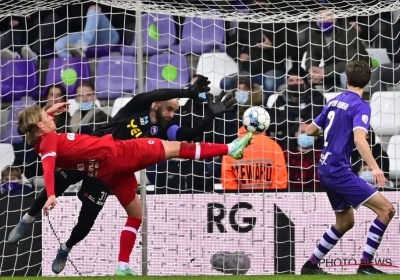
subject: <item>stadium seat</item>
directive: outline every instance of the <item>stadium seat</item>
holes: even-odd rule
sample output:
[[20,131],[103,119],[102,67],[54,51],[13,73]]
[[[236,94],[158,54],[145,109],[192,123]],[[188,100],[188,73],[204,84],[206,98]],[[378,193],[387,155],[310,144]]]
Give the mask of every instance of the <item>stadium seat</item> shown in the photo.
[[189,72],[186,59],[183,55],[175,54],[169,54],[165,55],[155,55],[151,57],[148,64],[145,88],[145,91],[151,91],[155,89],[164,88],[181,88],[188,85],[189,80]]
[[0,96],[2,102],[8,102],[18,100],[22,97],[27,96],[27,94],[31,93],[35,90],[38,90],[38,82],[36,70],[35,61],[31,60],[17,59],[12,60],[1,60],[0,70],[1,76]]
[[[66,89],[69,96],[73,95],[77,84],[76,82],[79,80],[89,80],[89,67],[88,62],[85,58],[73,57],[69,57],[67,58],[55,58],[51,60],[49,65],[48,70],[46,77],[46,81],[44,87],[45,88],[52,84],[62,84]],[[63,83],[67,81],[67,84]]]
[[389,159],[390,164],[389,177],[391,179],[400,179],[400,135],[395,135],[390,138],[388,147],[387,152]]
[[230,57],[225,53],[205,53],[200,56],[197,66],[197,70],[196,73],[204,76],[208,77],[211,83],[210,86],[211,90],[210,91],[213,95],[217,95],[221,92],[220,83],[223,78],[229,75],[238,74],[239,70],[238,64]]
[[224,21],[221,19],[206,19],[202,18],[186,17],[183,24],[182,37],[178,46],[171,46],[171,50],[177,52],[184,54],[191,53],[200,54],[210,52],[217,48],[222,44],[224,44],[225,32],[224,25]]
[[268,99],[267,103],[267,107],[270,108],[272,108],[274,106],[276,99],[282,94],[272,94]]
[[[72,115],[79,109],[78,104],[75,99],[70,99],[67,101],[71,104],[68,107],[68,109],[70,116],[74,116]],[[95,103],[96,107],[100,108],[101,106],[101,105],[99,100],[96,100]]]
[[17,120],[17,114],[28,106],[34,105],[36,101],[32,100],[21,100],[19,101],[15,101],[11,107],[9,111],[8,121],[6,125],[6,129],[4,133],[1,135],[0,139],[0,143],[4,143],[15,144],[20,143],[23,141],[23,137],[18,133],[18,129],[16,124]]
[[339,92],[325,92],[327,93],[323,93],[324,98],[325,96],[326,102],[328,102],[335,97],[341,93]]
[[4,144],[0,144],[0,171],[4,169],[4,167],[9,166],[7,165],[12,165],[15,157],[13,147],[11,144],[6,144],[2,143]]
[[[161,14],[144,14],[141,19],[142,21],[142,42],[143,54],[148,55],[153,55],[165,50],[168,50],[170,46],[175,45],[177,36],[176,27],[175,23],[171,15]],[[131,46],[123,46],[121,49],[121,53],[124,55],[135,55],[137,48],[137,40],[136,35]]]
[[135,61],[135,57],[131,56],[104,56],[100,58],[97,67],[95,85],[96,92],[98,99],[115,99],[122,96],[123,93],[134,93],[135,91],[137,80],[137,74]]
[[372,96],[370,101],[371,111],[371,125],[373,129],[378,136],[385,135],[394,135],[400,133],[400,92],[375,92]]
[[132,98],[133,97],[121,97],[123,98],[118,98],[115,100],[112,108],[111,117],[114,117],[122,107],[126,105]]

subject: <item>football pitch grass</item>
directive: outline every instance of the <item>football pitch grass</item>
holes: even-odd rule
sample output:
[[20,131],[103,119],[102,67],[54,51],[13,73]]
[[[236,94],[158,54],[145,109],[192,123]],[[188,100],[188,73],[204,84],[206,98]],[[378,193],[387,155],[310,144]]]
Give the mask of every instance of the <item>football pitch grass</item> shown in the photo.
[[[304,275],[274,275],[252,276],[143,276],[129,276],[125,277],[119,276],[88,277],[84,277],[83,280],[130,280],[134,279],[143,280],[209,280],[326,280],[324,279],[331,280],[377,280],[390,279],[388,280],[400,279],[400,274],[395,275],[394,274],[390,275],[310,275],[312,276]],[[1,277],[0,280],[40,280],[44,279],[46,280],[55,279],[54,277]],[[82,277],[56,277],[62,280],[73,280],[82,279]]]

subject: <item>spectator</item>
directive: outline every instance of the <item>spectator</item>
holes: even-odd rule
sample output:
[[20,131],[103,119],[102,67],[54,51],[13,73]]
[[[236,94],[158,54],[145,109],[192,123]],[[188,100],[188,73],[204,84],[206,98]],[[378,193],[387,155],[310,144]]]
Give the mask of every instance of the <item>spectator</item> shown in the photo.
[[33,192],[32,188],[28,186],[23,184],[23,181],[21,171],[18,167],[7,166],[2,170],[1,174],[0,197],[5,196],[9,194],[17,195],[20,194],[27,194]]
[[96,127],[107,122],[108,120],[108,115],[100,108],[96,108],[95,100],[97,100],[95,91],[94,86],[91,82],[87,81],[80,81],[75,91],[75,99],[78,104],[79,108],[73,115],[70,120],[70,128],[71,132],[76,133],[81,133],[90,134],[94,131]]
[[[374,186],[375,186],[374,179],[371,167],[368,166],[366,162],[361,159],[360,164],[356,165],[360,168],[356,173],[360,178]],[[390,188],[392,187],[390,181],[383,186],[383,188]]]
[[[14,17],[8,17],[1,22],[3,34],[1,36],[1,59],[12,59],[21,57],[28,59],[35,59],[39,55],[44,53],[44,51],[53,49],[55,40],[55,38],[64,35],[67,31],[67,26],[66,21],[63,20],[65,15],[64,11],[64,6],[53,10],[41,10],[25,16]],[[59,14],[63,15],[62,18]]]
[[[215,123],[215,131],[213,140],[217,143],[229,143],[237,137],[238,125],[241,121],[241,117],[246,110],[251,106],[257,106],[262,105],[263,96],[263,92],[259,85],[252,83],[251,78],[242,76],[235,79],[234,84],[238,86],[231,92],[232,93],[238,105],[237,109],[226,113],[219,118],[216,118]],[[220,178],[221,176],[221,170],[222,156],[209,161],[215,163],[212,165],[208,165],[209,168],[213,167],[214,169],[213,174],[215,178]],[[210,174],[213,171],[209,170]],[[218,179],[215,180],[218,182]]]
[[[354,26],[349,26],[345,21],[342,25],[335,19],[330,11],[323,9],[318,12],[325,19],[315,23],[317,28],[310,31],[310,43],[307,53],[306,68],[311,75],[311,80],[313,85],[324,85],[327,90],[331,89],[335,85],[339,83],[342,89],[346,89],[346,77],[344,73],[345,67],[348,61],[357,60],[364,60],[369,62],[369,56],[364,46],[358,37],[357,31]],[[321,66],[321,60],[323,60],[323,66]]]
[[263,105],[263,92],[260,86],[256,84],[253,84],[249,77],[239,77],[237,81],[237,89],[234,90],[234,94],[238,105],[238,117],[239,121],[241,120],[240,116],[242,116],[246,110],[252,106],[259,106]]
[[94,45],[101,46],[113,44],[118,44],[120,36],[112,25],[107,17],[103,14],[100,6],[93,5],[88,8],[86,23],[83,31],[70,34],[58,39],[55,44],[55,49],[58,56],[63,58],[71,56],[85,57],[85,53],[88,47]]
[[[373,157],[374,157],[381,170],[384,172],[386,179],[390,179],[389,178],[390,163],[388,155],[382,148],[381,144],[376,142],[376,136],[373,130],[371,128],[368,132],[367,136],[366,136],[370,143]],[[352,169],[354,173],[358,174],[363,167],[362,158],[357,149],[355,149],[352,154],[351,160],[353,165]]]
[[[62,102],[66,102],[66,91],[64,87],[62,85],[58,84],[48,86],[45,93],[46,98],[46,102],[43,108],[45,110],[46,110],[53,106],[54,104]],[[68,112],[63,112],[65,113],[61,113],[54,116],[54,120],[59,133],[63,132],[65,133],[69,131],[67,126],[69,122],[70,117]]]
[[[228,42],[226,51],[229,56],[239,62],[240,69],[239,76],[250,76],[253,82],[262,86],[264,91],[264,104],[268,100],[269,96],[276,92],[278,87],[284,83],[285,64],[287,59],[288,53],[298,53],[295,49],[291,50],[296,44],[296,38],[293,36],[286,36],[288,30],[284,23],[267,23],[263,24],[250,22],[240,22],[237,29],[237,34],[234,34],[230,42]],[[268,14],[269,2],[265,0],[254,0],[254,4],[249,5],[250,13],[258,14],[263,13]],[[233,90],[237,75],[225,77],[220,83],[220,87],[225,90]]]
[[317,170],[318,163],[321,155],[323,143],[322,138],[307,136],[305,133],[310,122],[302,122],[299,127],[299,129],[296,133],[296,144],[294,141],[290,141],[289,149],[285,153],[285,158],[288,166],[289,184],[289,191],[314,191],[320,187]]
[[216,135],[215,136],[215,140],[219,143],[228,143],[232,141],[237,137],[238,125],[238,120],[241,121],[241,117],[248,108],[252,106],[258,106],[262,105],[263,95],[262,90],[259,85],[252,83],[251,77],[243,77],[236,77],[234,81],[235,88],[229,93],[233,95],[237,103],[237,109],[230,112],[225,113],[224,117],[220,118],[217,118],[215,126]]
[[[274,141],[264,134],[254,134],[252,145],[245,150],[243,158],[240,160],[235,160],[225,155],[222,160],[222,185],[225,190],[263,190],[268,189],[272,190],[283,189],[287,189],[287,183],[288,175],[284,155],[280,146]],[[246,135],[247,132],[243,126],[239,130],[239,137]]]
[[288,137],[295,137],[295,134],[298,130],[300,121],[308,121],[318,116],[321,112],[325,103],[325,99],[321,93],[314,89],[310,88],[306,72],[303,68],[295,66],[288,71],[286,90],[283,94],[278,96],[275,103],[269,111],[271,119],[271,124],[267,132],[270,137],[275,138],[277,142],[281,145],[282,149],[286,150],[288,146]]

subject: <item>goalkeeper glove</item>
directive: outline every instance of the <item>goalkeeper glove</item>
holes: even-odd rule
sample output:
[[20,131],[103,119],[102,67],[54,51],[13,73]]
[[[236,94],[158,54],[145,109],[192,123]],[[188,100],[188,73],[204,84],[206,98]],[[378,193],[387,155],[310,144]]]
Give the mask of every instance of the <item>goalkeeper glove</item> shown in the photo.
[[226,96],[224,91],[222,91],[217,98],[215,102],[213,102],[213,95],[211,94],[207,94],[208,103],[208,107],[211,113],[215,116],[219,115],[226,112],[233,110],[235,107],[235,100],[231,94],[227,95]]

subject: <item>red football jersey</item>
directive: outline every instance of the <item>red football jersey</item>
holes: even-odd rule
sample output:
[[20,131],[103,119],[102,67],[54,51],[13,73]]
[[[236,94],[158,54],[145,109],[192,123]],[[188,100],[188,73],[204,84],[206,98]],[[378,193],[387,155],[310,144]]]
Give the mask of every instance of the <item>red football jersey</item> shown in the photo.
[[112,166],[104,167],[111,162],[115,161],[116,155],[116,149],[115,142],[111,134],[103,137],[98,137],[81,134],[67,133],[60,133],[50,132],[40,136],[34,148],[35,152],[41,156],[44,174],[43,175],[48,196],[55,195],[54,178],[54,171],[56,167],[67,169],[82,171],[92,177],[101,177],[112,172]]

